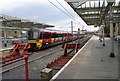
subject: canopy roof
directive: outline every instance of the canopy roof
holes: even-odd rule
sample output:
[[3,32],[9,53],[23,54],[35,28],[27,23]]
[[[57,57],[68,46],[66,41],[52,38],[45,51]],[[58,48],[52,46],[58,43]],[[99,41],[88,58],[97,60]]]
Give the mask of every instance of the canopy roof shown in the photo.
[[93,25],[97,26],[101,25],[103,18],[107,23],[109,20],[109,6],[112,5],[113,17],[113,22],[119,22],[120,20],[120,0],[106,0],[108,1],[104,0],[65,0],[74,10],[88,25]]

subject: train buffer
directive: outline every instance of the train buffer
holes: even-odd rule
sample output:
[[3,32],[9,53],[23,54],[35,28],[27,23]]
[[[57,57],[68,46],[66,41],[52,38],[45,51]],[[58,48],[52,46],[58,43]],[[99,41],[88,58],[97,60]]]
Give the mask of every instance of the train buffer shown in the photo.
[[24,55],[28,54],[28,50],[30,47],[30,45],[28,44],[18,44],[14,46],[13,49],[12,53],[13,57],[15,55],[25,56]]
[[15,60],[19,58],[21,58],[25,55],[26,55],[30,54],[28,52],[29,47],[30,49],[30,45],[28,44],[18,44],[14,46],[12,52],[10,56],[2,57],[2,63],[4,63],[9,62],[11,64],[10,62],[14,62],[12,61]]
[[69,54],[67,53],[67,49],[74,49],[74,51],[76,54],[79,48],[80,50],[80,44],[62,44],[62,48],[64,49],[64,55],[65,55]]
[[67,53],[67,49],[74,49],[76,54],[76,52],[77,52],[80,47],[80,44],[62,44],[62,48],[64,48],[64,55],[60,56],[60,57],[53,61],[49,64],[48,63],[47,68],[48,68],[57,69],[55,68],[59,69],[63,67],[73,56],[69,56]]

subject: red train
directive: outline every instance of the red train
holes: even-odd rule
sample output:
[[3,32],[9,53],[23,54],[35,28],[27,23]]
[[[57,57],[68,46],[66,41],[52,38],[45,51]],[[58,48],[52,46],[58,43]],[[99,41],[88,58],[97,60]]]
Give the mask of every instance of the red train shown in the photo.
[[44,48],[44,47],[58,44],[64,42],[75,40],[77,39],[77,35],[72,35],[71,33],[67,32],[56,31],[43,29],[30,29],[28,32],[28,42],[31,46],[31,49],[39,49]]

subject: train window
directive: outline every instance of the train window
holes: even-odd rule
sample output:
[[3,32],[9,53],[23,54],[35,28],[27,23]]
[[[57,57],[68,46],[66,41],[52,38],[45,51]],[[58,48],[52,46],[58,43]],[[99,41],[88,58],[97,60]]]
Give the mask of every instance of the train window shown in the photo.
[[58,37],[60,36],[57,34],[55,34],[56,39]]
[[54,34],[55,38],[58,38],[60,36],[58,35],[60,34],[56,33]]
[[53,33],[52,37],[55,38],[56,38],[56,34]]
[[58,34],[58,37],[61,37],[61,34]]
[[30,30],[28,32],[28,39],[33,39],[33,32],[34,31]]
[[42,33],[41,31],[39,38],[42,39]]
[[29,30],[28,33],[28,39],[38,39],[39,37],[39,31],[33,30]]
[[62,34],[58,34],[58,37],[62,37]]
[[47,38],[48,33],[46,31],[45,38]]
[[34,39],[38,39],[39,37],[39,32],[38,31],[34,31],[33,33],[33,37]]
[[43,39],[48,38],[48,32],[44,32],[43,35]]
[[60,37],[60,34],[58,34],[58,37]]
[[54,33],[51,33],[50,37],[53,38],[54,38]]
[[62,34],[62,37],[66,35],[64,34]]
[[50,37],[51,33],[50,35],[47,31],[46,34],[46,38],[50,38]]
[[45,39],[46,38],[46,34],[47,33],[43,34],[43,38]]

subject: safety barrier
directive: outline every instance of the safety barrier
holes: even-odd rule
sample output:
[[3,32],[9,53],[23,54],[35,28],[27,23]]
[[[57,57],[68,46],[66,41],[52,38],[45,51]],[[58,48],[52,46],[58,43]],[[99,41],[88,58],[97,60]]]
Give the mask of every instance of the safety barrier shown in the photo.
[[80,48],[80,44],[62,44],[62,48],[64,49],[64,55],[65,55],[69,54],[67,53],[67,49],[74,49],[76,54],[79,48]]
[[19,45],[15,45],[12,52],[12,55],[18,55],[18,54],[22,56],[26,54],[28,54],[28,50],[30,47],[30,45],[28,44],[25,45],[21,44]]
[[12,52],[10,56],[2,57],[2,62],[3,64],[7,62],[12,61],[19,58],[22,58],[23,56],[28,54],[28,50],[30,47],[30,45],[28,44],[22,45],[24,44],[19,44],[21,45],[15,45],[13,48]]
[[48,63],[47,68],[52,68],[53,69],[55,67],[60,68],[64,66],[73,56],[68,55],[67,50],[68,49],[74,49],[76,54],[76,52],[77,52],[80,47],[80,44],[62,44],[62,48],[64,49],[64,55],[60,56],[60,57],[53,61],[49,64]]
[[69,49],[73,49],[77,47],[78,48],[80,48],[80,44],[62,44],[62,48],[66,49],[64,48]]

